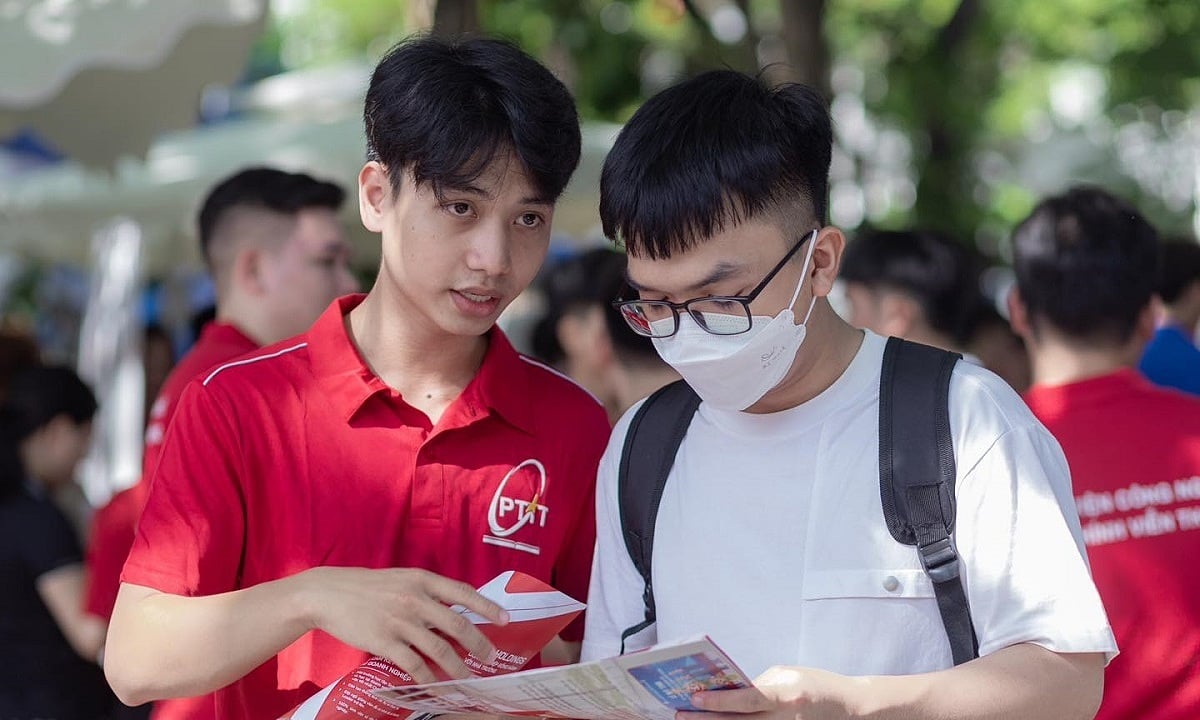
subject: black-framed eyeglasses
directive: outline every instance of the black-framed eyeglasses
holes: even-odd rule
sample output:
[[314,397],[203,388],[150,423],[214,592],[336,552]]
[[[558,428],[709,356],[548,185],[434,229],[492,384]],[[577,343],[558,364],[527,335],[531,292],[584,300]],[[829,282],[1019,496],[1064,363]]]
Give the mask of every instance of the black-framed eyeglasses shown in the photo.
[[818,234],[815,228],[799,240],[753,290],[742,296],[712,296],[691,299],[681,303],[674,303],[666,300],[616,299],[613,304],[633,331],[640,335],[653,338],[666,338],[674,335],[679,329],[681,311],[688,313],[700,328],[714,335],[736,335],[749,331],[752,325],[752,318],[750,305],[803,245]]

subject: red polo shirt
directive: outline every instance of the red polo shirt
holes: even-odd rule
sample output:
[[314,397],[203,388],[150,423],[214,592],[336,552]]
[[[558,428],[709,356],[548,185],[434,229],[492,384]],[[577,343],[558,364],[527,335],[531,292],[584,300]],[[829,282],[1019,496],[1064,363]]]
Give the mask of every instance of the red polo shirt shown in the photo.
[[184,388],[197,376],[213,367],[256,349],[258,345],[233,325],[221,322],[212,322],[205,326],[193,347],[172,370],[166,379],[152,408],[145,436],[145,448],[141,481],[116,495],[94,514],[91,526],[87,558],[89,581],[85,605],[86,611],[106,620],[110,619],[119,588],[121,571],[134,540],[136,524],[144,506],[150,479],[157,464],[165,430],[173,415]]
[[[168,437],[122,581],[183,595],[209,595],[274,580],[317,566],[419,567],[478,586],[506,569],[522,570],[577,598],[585,599],[594,540],[593,495],[596,468],[610,431],[603,407],[573,382],[515,352],[501,331],[493,329],[480,371],[434,426],[369,370],[347,335],[344,316],[362,300],[356,296],[340,299],[304,334],[212,371],[186,389]],[[368,657],[322,632],[309,633],[217,696],[217,717],[274,719]],[[579,640],[583,625],[576,621],[564,635]]]

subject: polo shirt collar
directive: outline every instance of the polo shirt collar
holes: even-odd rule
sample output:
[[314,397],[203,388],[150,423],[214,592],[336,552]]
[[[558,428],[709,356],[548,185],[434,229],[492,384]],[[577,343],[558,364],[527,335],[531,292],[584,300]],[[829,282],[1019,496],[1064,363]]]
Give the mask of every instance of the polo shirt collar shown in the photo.
[[315,378],[324,391],[324,398],[345,420],[349,420],[371,396],[389,389],[369,368],[351,339],[346,326],[347,314],[361,303],[366,294],[355,294],[338,298],[319,317],[301,339],[306,343]]
[[[371,371],[351,339],[346,326],[346,315],[361,303],[366,294],[356,294],[339,298],[322,314],[304,336],[314,373],[324,390],[325,398],[345,420],[349,420],[376,394],[394,392]],[[473,417],[486,408],[521,430],[532,433],[534,429],[534,413],[531,378],[533,370],[529,361],[520,357],[499,327],[493,327],[488,334],[489,344],[479,371],[449,408],[442,424],[451,419],[451,414],[466,413]],[[466,417],[461,424],[465,424],[475,418]]]
[[535,368],[514,349],[504,333],[497,327],[493,327],[488,334],[489,344],[479,372],[464,390],[461,398],[469,403],[480,403],[515,427],[530,434],[535,432],[534,399],[535,391],[532,380]]

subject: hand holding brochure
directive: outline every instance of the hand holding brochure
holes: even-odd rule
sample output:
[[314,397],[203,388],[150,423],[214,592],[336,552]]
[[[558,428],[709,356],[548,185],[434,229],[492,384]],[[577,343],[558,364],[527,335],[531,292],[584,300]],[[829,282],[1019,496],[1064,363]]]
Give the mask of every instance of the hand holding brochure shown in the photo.
[[691,703],[691,695],[702,690],[729,689],[751,687],[751,682],[710,638],[705,637],[685,642],[658,646],[641,652],[578,665],[530,670],[509,675],[388,688],[374,691],[375,697],[395,705],[429,713],[478,713],[600,720],[673,720],[677,711],[698,710]]
[[[455,645],[465,664],[472,673],[486,677],[518,671],[583,610],[584,605],[531,576],[508,570],[479,589],[480,593],[509,612],[510,622],[504,626],[493,625],[484,618],[460,606],[450,608],[471,619],[498,650],[497,657],[491,660],[478,658]],[[382,688],[393,688],[413,683],[410,675],[384,658],[374,657],[338,681],[328,686],[279,720],[344,720],[348,718],[378,720],[408,717],[412,712],[372,692]],[[433,667],[435,674],[442,679],[446,678],[439,668]]]

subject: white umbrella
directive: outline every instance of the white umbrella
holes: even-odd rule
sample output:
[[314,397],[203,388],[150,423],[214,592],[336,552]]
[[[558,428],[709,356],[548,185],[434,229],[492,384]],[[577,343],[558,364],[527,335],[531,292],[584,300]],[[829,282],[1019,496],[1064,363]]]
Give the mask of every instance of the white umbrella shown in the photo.
[[0,139],[27,128],[60,153],[88,165],[107,168],[122,155],[141,155],[162,131],[194,125],[198,116],[201,95],[208,85],[233,83],[244,70],[251,45],[263,30],[267,0],[0,0]]
[[[161,277],[180,267],[200,268],[194,233],[196,208],[205,194],[216,181],[247,165],[264,164],[306,172],[341,183],[352,194],[344,209],[344,220],[356,245],[356,261],[371,266],[379,255],[378,237],[362,230],[353,193],[366,150],[361,117],[362,100],[372,67],[366,63],[347,64],[274,76],[233,94],[232,103],[243,111],[240,119],[165,134],[152,145],[143,161],[121,161],[110,176],[66,162],[6,179],[0,172],[0,254],[6,249],[37,261],[90,265],[86,238],[107,220],[120,214],[139,222],[145,236],[143,270],[151,276]],[[589,124],[584,127],[582,162],[555,213],[555,231],[584,245],[600,236],[597,207],[600,167],[619,127]]]

